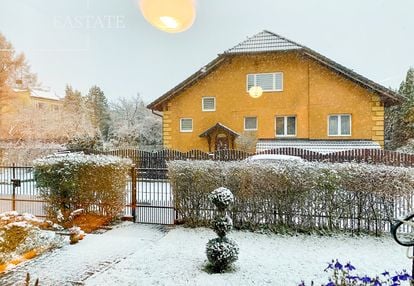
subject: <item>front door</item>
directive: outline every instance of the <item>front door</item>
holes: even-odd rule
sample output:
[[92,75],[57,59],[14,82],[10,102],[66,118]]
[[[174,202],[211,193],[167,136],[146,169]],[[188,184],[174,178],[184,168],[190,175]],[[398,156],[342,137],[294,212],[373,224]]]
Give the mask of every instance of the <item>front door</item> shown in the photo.
[[229,149],[229,143],[228,136],[225,134],[219,134],[216,136],[215,149],[216,151],[225,150]]

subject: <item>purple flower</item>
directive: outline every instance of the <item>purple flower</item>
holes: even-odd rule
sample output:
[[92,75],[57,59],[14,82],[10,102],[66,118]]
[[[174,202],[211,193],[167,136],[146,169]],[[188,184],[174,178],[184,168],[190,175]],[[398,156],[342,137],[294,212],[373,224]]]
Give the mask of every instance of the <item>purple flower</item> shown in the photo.
[[377,279],[379,278],[375,279],[374,284],[373,282],[373,286],[381,286],[381,282]]
[[356,269],[353,265],[352,266],[350,262],[348,262],[344,267],[350,271],[352,271]]
[[398,282],[399,280],[399,275],[398,274],[396,275],[391,277],[391,280],[394,282]]
[[343,265],[337,260],[335,264],[334,265],[335,269],[343,270],[341,269],[343,269]]
[[363,276],[365,277],[360,277],[360,281],[364,283],[367,283],[371,282],[371,278],[367,276]]
[[381,273],[381,275],[385,276],[389,276],[391,274],[387,271],[383,271],[385,272]]
[[335,286],[335,283],[331,281],[330,281],[324,286]]
[[405,273],[403,274],[401,274],[398,276],[399,280],[406,281],[410,279],[411,277],[409,274]]
[[332,259],[332,263],[328,263],[328,266],[324,269],[325,273],[328,269],[334,269],[333,264],[334,261]]

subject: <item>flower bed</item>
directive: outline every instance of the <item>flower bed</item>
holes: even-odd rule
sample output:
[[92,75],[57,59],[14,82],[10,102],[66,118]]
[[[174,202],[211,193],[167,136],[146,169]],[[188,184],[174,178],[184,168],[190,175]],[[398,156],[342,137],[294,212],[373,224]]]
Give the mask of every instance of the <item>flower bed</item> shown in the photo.
[[33,258],[47,250],[62,245],[63,239],[55,234],[54,229],[59,229],[60,227],[52,222],[39,219],[32,215],[26,213],[22,214],[15,212],[0,213],[0,272],[11,268],[20,263]]

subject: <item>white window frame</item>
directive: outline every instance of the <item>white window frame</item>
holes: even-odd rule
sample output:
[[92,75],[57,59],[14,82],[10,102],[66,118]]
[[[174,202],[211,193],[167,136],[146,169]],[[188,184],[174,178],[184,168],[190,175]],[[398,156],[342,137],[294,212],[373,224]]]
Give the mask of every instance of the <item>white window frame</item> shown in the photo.
[[[194,126],[193,127],[194,123],[192,118],[180,118],[180,132],[185,133],[189,133],[193,132]],[[191,120],[191,130],[183,130],[182,127],[182,121],[184,120]]]
[[[216,97],[208,96],[206,97],[202,97],[201,103],[202,107],[202,111],[205,112],[212,112],[216,111]],[[205,109],[204,106],[204,99],[211,99],[211,97],[214,101],[214,109]]]
[[[344,113],[345,114],[332,114],[328,115],[327,120],[327,133],[329,137],[348,137],[352,136],[352,116],[353,115]],[[344,116],[349,116],[350,132],[349,134],[342,134],[341,129],[341,117]],[[330,134],[330,117],[332,117],[333,116],[337,116],[338,118],[338,134],[334,135]]]
[[274,89],[270,90],[263,90],[263,92],[282,92],[284,89],[284,73],[282,72],[273,72],[269,73],[255,73],[247,74],[246,77],[246,91],[249,92],[249,76],[253,75],[254,77],[254,86],[257,86],[257,75],[266,75],[271,74],[273,75],[280,74],[282,83],[281,89],[275,89],[276,85],[276,78],[274,75],[273,80],[273,85]]
[[[297,116],[295,115],[276,115],[275,118],[275,137],[296,137],[297,135]],[[291,135],[289,134],[288,136],[287,131],[287,118],[290,117],[294,117],[295,119],[295,134]],[[277,118],[284,118],[284,134],[282,135],[277,134]]]
[[[245,116],[244,119],[244,130],[247,131],[254,131],[258,130],[258,120],[257,116]],[[246,126],[246,119],[249,118],[256,118],[256,128],[254,129],[247,129]]]

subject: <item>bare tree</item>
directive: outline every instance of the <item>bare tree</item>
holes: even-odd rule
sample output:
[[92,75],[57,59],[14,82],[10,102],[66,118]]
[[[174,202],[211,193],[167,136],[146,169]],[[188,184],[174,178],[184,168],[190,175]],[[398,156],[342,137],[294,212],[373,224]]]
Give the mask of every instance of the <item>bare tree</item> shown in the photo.
[[161,125],[161,119],[157,116],[153,114],[146,108],[144,103],[139,94],[135,98],[119,98],[116,102],[111,104],[110,108],[112,123],[110,134],[111,142],[117,147],[133,147],[154,146],[158,146],[162,144]]

